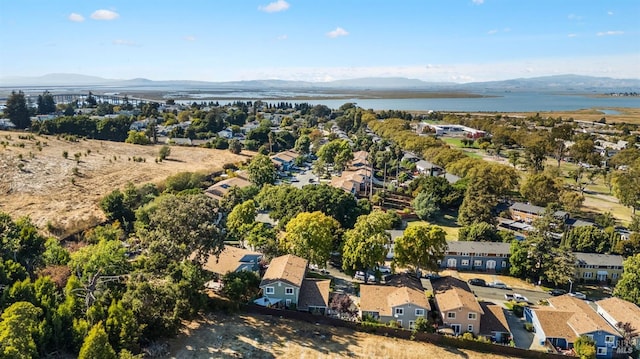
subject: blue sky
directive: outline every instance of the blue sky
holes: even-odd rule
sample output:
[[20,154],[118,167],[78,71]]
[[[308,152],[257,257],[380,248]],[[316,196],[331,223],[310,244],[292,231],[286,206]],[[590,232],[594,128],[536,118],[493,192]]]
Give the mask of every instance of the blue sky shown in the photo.
[[154,80],[191,80],[222,81],[268,79],[323,81],[371,76],[416,78],[427,81],[471,82],[572,73],[576,74],[620,78],[640,78],[640,0],[605,1],[585,0],[318,0],[185,0],[177,1],[107,0],[0,0],[0,78],[12,76],[39,76],[50,73],[75,73],[115,79],[146,78]]

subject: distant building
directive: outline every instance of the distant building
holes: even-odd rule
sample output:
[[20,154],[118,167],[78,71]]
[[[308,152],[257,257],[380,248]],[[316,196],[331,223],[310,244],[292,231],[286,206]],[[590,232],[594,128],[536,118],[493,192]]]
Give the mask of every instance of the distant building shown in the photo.
[[509,265],[510,247],[510,243],[494,242],[453,241],[447,241],[448,247],[443,258],[440,262],[440,268],[445,268],[464,271],[477,271],[500,272],[507,270]]
[[587,282],[616,283],[620,278],[623,272],[623,257],[619,255],[574,252],[577,261],[576,266],[576,279]]

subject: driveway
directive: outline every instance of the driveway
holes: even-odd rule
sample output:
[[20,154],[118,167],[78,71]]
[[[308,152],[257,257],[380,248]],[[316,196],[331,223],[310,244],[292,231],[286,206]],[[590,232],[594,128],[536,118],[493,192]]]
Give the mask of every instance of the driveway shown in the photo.
[[539,344],[535,337],[535,334],[527,331],[524,327],[525,320],[516,316],[510,311],[506,310],[505,313],[513,338],[516,347],[524,349],[534,350],[539,351],[546,351],[545,347]]
[[293,177],[298,181],[290,183],[295,187],[300,188],[301,188],[305,185],[312,184],[316,184],[318,183],[318,179],[316,175],[310,170],[304,170],[294,175],[296,176]]

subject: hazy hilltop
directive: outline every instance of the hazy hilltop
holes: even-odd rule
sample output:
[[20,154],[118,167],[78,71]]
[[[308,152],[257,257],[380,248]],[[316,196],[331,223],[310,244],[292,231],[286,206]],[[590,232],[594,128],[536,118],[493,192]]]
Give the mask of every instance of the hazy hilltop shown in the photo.
[[118,88],[147,87],[160,87],[170,89],[260,89],[317,89],[328,90],[332,89],[389,90],[430,90],[437,91],[444,90],[467,91],[502,91],[506,90],[517,91],[564,91],[583,92],[636,91],[640,90],[640,79],[618,79],[606,77],[597,77],[574,75],[559,75],[529,78],[522,78],[499,81],[463,83],[443,82],[430,82],[417,79],[398,77],[382,77],[360,78],[322,82],[293,81],[272,79],[222,82],[195,81],[187,80],[158,81],[141,78],[129,79],[107,79],[99,77],[76,74],[66,74],[58,73],[34,77],[8,77],[0,78],[0,87],[8,88],[31,87],[77,87],[88,86]]

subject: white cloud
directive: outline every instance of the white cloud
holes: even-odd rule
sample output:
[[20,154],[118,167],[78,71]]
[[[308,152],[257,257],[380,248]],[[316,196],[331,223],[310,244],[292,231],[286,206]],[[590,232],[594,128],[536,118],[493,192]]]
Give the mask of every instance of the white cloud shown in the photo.
[[72,13],[68,16],[68,20],[75,22],[82,22],[86,19],[81,15],[76,13]]
[[122,46],[139,46],[138,44],[133,41],[129,40],[121,39],[115,39],[117,40],[113,40],[112,43],[113,45]]
[[196,41],[196,37],[191,35],[188,35],[183,37],[184,40],[187,41],[191,42]]
[[609,11],[606,13],[610,16],[614,15],[614,12],[613,11]]
[[337,27],[336,29],[327,33],[326,35],[331,38],[335,38],[343,36],[347,36],[349,34],[347,31],[340,27]]
[[288,35],[286,34],[282,34],[284,35],[277,36],[277,38],[275,39],[282,41],[288,39]]
[[264,12],[271,13],[287,10],[290,6],[291,5],[284,0],[277,0],[277,1],[269,3],[268,5],[264,6],[259,6],[258,8],[259,10]]
[[583,19],[583,16],[574,14],[569,14],[568,17],[569,20],[579,20]]
[[579,35],[572,33],[567,35],[569,38],[577,37]]
[[599,32],[595,35],[600,36],[604,36],[621,35],[625,33],[622,31],[607,31],[605,32]]
[[490,36],[491,35],[498,33],[498,30],[492,29],[493,30],[490,30],[487,32]]
[[477,5],[482,5],[484,2],[484,0],[472,0],[472,4],[473,3]]
[[119,14],[115,12],[110,10],[100,9],[91,14],[91,18],[95,20],[114,20],[118,18]]

